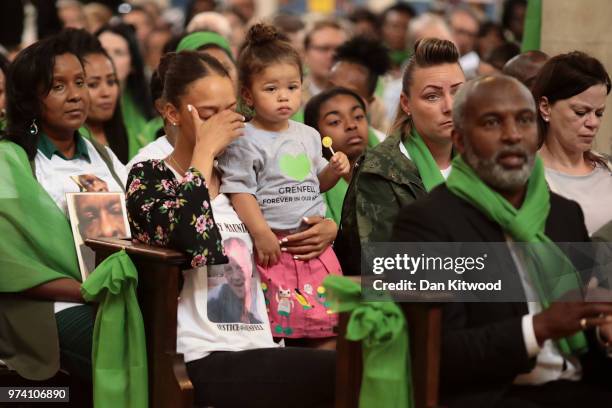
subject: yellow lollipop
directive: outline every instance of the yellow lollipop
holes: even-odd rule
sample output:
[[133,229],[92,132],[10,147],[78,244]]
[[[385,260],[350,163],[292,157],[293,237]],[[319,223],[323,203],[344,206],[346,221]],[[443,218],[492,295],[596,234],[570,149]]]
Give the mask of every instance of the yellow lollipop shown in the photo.
[[331,137],[329,136],[324,136],[322,139],[322,145],[326,148],[327,148],[331,151],[332,155],[335,155],[335,153],[332,147],[333,141]]

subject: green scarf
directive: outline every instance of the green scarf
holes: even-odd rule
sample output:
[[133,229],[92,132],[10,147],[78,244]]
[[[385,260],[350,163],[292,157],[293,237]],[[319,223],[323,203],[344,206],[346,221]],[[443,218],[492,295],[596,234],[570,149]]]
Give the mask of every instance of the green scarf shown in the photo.
[[19,292],[47,282],[61,278],[71,278],[81,281],[77,257],[70,226],[65,215],[39,183],[35,180],[25,151],[16,144],[3,140],[0,144],[0,236],[4,237],[0,246],[0,292]]
[[326,217],[334,220],[338,226],[340,223],[344,198],[348,189],[348,184],[344,178],[340,178],[334,187],[322,194],[327,208]]
[[394,302],[361,302],[361,286],[345,277],[330,275],[322,283],[329,294],[336,312],[351,312],[346,331],[346,340],[362,341],[363,359],[363,372],[359,406],[363,408],[375,407],[398,408],[409,408],[414,406],[411,379],[411,367],[409,349],[409,338],[404,315],[401,309]]
[[159,116],[154,118],[147,122],[142,132],[145,140],[151,142],[155,140],[159,130],[164,128],[164,121],[162,117]]
[[[559,248],[545,233],[545,225],[550,209],[550,194],[546,183],[543,164],[540,158],[536,158],[535,165],[528,182],[526,195],[521,208],[517,209],[498,193],[488,187],[468,164],[459,156],[453,160],[453,169],[446,183],[450,191],[464,200],[472,204],[491,220],[495,222],[516,241],[532,243],[524,246],[526,268],[531,278],[543,308],[548,308],[550,303],[558,299],[568,291],[582,288],[580,277],[569,260]],[[557,340],[557,345],[563,355],[579,354],[587,351],[587,342],[583,332],[578,332],[572,336]]]
[[[64,214],[43,188],[35,180],[25,151],[16,144],[6,141],[0,141],[0,234],[2,241],[0,249],[0,354],[2,359],[26,379],[43,380],[53,377],[59,368],[59,346],[52,302],[17,297],[8,293],[16,293],[50,281],[62,278],[81,279],[70,227]],[[61,241],[69,239],[68,245]]]
[[445,182],[444,178],[431,153],[422,138],[413,126],[410,134],[403,142],[412,160],[417,168],[426,191],[429,192],[438,185]]
[[393,64],[393,65],[401,67],[404,62],[411,56],[411,52],[407,50],[394,50],[389,52],[389,56]]
[[136,298],[137,272],[129,256],[123,250],[110,256],[96,268],[82,285],[81,291],[86,301],[99,303],[99,312],[96,318],[93,336],[92,357],[95,407],[132,408],[148,408],[148,379],[145,335],[141,312]]
[[121,94],[121,108],[124,122],[128,137],[128,158],[131,159],[137,154],[140,149],[154,140],[154,136],[144,134],[144,131],[147,124],[147,120],[142,113],[127,90]]
[[380,143],[380,141],[376,135],[372,127],[369,127],[368,130],[368,140],[367,147],[370,148],[374,147]]
[[302,123],[304,123],[304,111],[301,107],[297,112],[293,114],[293,115],[290,119],[297,122]]
[[[69,278],[81,281],[74,241],[68,219],[34,177],[26,153],[20,146],[8,141],[0,141],[0,236],[4,237],[0,250],[0,292],[19,292],[56,279]],[[94,334],[93,373],[96,407],[105,407],[108,396],[112,396],[113,408],[147,406],[146,346],[144,340],[144,330],[134,291],[134,267],[124,252],[112,257],[98,266],[82,286],[83,295],[88,300],[93,300],[96,293],[104,291],[105,284],[109,289],[96,298],[101,301]],[[28,332],[14,325],[15,332],[6,337],[14,340]],[[43,306],[52,308],[52,302],[42,302]],[[38,349],[27,349],[23,352],[36,353]],[[47,343],[55,342],[57,348],[57,340],[49,339]],[[0,332],[0,346],[4,336]],[[22,340],[33,344],[30,338]]]

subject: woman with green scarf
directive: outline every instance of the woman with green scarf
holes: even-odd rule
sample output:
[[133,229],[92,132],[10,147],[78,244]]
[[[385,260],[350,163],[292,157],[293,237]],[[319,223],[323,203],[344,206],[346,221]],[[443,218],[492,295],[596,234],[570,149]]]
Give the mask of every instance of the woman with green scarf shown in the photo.
[[0,355],[5,363],[21,376],[31,380],[44,380],[53,376],[61,366],[86,389],[93,383],[94,402],[111,401],[114,407],[147,407],[147,366],[143,324],[135,293],[137,277],[135,268],[124,252],[113,255],[103,262],[83,281],[78,264],[75,245],[66,212],[66,193],[79,192],[79,185],[73,180],[85,176],[95,178],[106,191],[122,192],[127,177],[123,166],[109,148],[83,138],[78,131],[85,121],[89,103],[83,64],[74,53],[67,37],[61,34],[38,42],[20,52],[9,69],[7,95],[7,129],[0,145],[0,234],[3,238],[0,249]]
[[[332,155],[332,149],[346,154],[353,170],[355,163],[365,150],[368,143],[368,122],[366,114],[366,106],[362,98],[354,92],[345,88],[337,87],[322,92],[310,99],[305,108],[305,124],[314,128],[320,133],[321,137],[328,136],[332,141],[331,149],[323,147],[322,155],[329,160]],[[341,218],[343,202],[354,170],[345,178],[341,178],[335,186],[323,194],[327,209],[325,217],[333,219],[339,226]]]
[[358,161],[345,197],[341,226],[334,247],[345,274],[360,275],[361,261],[361,244],[369,242],[384,242],[389,240],[393,225],[402,207],[425,195],[444,180],[451,170],[452,148],[451,134],[452,128],[452,102],[455,93],[466,80],[458,62],[459,53],[451,41],[430,38],[417,42],[404,72],[398,114],[390,134],[382,143],[371,149]]

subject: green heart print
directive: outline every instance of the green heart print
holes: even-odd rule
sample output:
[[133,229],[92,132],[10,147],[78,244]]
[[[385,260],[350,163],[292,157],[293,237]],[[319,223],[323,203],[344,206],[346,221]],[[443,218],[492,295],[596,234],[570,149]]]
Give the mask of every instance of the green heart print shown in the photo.
[[289,154],[285,154],[280,157],[279,165],[281,173],[286,176],[300,182],[304,180],[308,175],[310,171],[311,167],[310,159],[308,157],[305,153],[301,153],[296,156]]

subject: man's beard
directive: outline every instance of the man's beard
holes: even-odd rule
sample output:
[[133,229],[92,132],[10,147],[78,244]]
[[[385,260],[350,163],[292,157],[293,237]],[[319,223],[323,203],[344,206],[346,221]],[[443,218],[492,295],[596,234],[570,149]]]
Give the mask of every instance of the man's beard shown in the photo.
[[[535,161],[535,154],[530,154],[525,148],[518,146],[509,146],[502,149],[489,159],[482,159],[475,154],[472,147],[466,139],[465,144],[465,150],[462,156],[466,162],[484,182],[495,189],[505,191],[514,190],[523,186],[526,184],[532,172]],[[505,169],[502,165],[498,163],[498,158],[505,154],[518,154],[523,155],[526,159],[522,166],[516,169]]]

